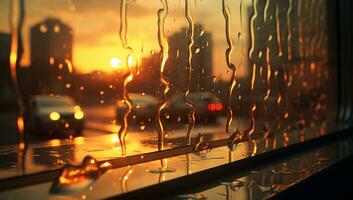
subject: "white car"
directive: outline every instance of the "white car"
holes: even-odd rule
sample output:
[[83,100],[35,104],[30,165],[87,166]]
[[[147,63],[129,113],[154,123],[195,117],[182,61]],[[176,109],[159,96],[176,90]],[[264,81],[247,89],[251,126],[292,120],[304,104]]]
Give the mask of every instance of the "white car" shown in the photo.
[[82,107],[77,106],[72,98],[67,96],[59,96],[39,95],[35,95],[30,99],[29,106],[25,114],[25,118],[29,131],[34,133],[43,134],[43,132],[51,134],[58,133],[65,134],[69,133],[68,130],[74,130],[76,135],[80,135],[83,129],[84,125],[84,113],[81,108]]

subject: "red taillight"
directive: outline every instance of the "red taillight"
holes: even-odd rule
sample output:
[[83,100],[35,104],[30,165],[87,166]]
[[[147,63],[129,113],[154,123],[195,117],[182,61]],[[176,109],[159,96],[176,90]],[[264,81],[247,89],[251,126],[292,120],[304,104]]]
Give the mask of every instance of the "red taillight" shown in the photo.
[[223,105],[220,103],[210,103],[212,104],[208,104],[208,110],[212,112],[215,111],[221,111],[223,109]]
[[223,105],[221,103],[217,103],[216,105],[216,109],[217,111],[221,111],[223,109]]

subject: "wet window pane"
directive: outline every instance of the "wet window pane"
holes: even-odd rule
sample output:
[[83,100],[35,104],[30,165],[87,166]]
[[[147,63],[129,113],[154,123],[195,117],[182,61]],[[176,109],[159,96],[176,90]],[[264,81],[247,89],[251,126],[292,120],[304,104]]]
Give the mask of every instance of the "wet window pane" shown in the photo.
[[[329,65],[326,1],[283,0],[247,0],[233,1],[229,0],[161,1],[129,0],[103,1],[90,0],[44,1],[2,0],[0,4],[1,11],[0,42],[0,64],[1,76],[0,93],[1,141],[3,156],[1,166],[6,172],[3,176],[10,176],[18,174],[17,168],[26,167],[26,173],[62,166],[68,163],[80,163],[87,154],[98,160],[102,160],[192,145],[195,149],[208,147],[210,141],[230,138],[231,145],[247,141],[253,143],[253,153],[257,153],[256,145],[259,140],[266,141],[267,147],[285,146],[295,141],[304,141],[303,131],[317,127],[318,135],[326,133],[327,126],[336,119],[336,97],[335,66]],[[276,135],[280,135],[280,141],[271,140]]]

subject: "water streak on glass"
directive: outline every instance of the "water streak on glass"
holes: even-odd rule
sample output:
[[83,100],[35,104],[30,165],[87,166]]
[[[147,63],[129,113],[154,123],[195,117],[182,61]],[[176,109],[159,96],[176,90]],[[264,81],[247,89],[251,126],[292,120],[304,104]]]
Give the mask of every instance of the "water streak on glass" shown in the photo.
[[267,22],[268,18],[268,11],[270,4],[270,0],[266,0],[266,3],[264,9],[264,22]]
[[288,1],[287,17],[286,15],[287,21],[287,29],[288,33],[287,40],[287,46],[288,50],[287,51],[288,57],[288,61],[291,62],[292,60],[292,23],[291,18],[293,10],[293,0],[288,0],[289,2]]
[[129,53],[127,57],[126,58],[126,62],[128,70],[128,72],[122,77],[123,83],[123,87],[121,93],[121,99],[122,97],[124,103],[127,107],[127,108],[124,113],[122,121],[120,124],[120,128],[118,132],[119,139],[121,146],[122,152],[122,156],[125,157],[126,155],[126,140],[125,142],[128,125],[128,117],[132,110],[132,102],[127,92],[127,86],[133,79],[133,74],[131,70],[133,57],[132,56],[132,52],[133,54],[132,48],[128,46],[127,41],[127,4],[126,0],[121,0],[120,9],[120,27],[119,34],[122,45]]
[[276,36],[277,42],[278,52],[278,56],[281,57],[283,53],[282,49],[281,38],[281,33],[280,29],[281,31],[280,25],[281,27],[279,16],[279,6],[277,3],[276,7],[275,16],[276,27],[276,31],[277,37]]
[[191,133],[195,125],[195,115],[196,109],[195,104],[188,99],[188,95],[190,91],[191,78],[192,68],[192,56],[193,58],[192,52],[192,48],[194,44],[194,35],[195,31],[194,26],[194,22],[190,12],[190,7],[189,0],[185,0],[185,17],[188,23],[188,52],[187,50],[188,55],[187,76],[186,80],[186,84],[183,97],[185,103],[190,109],[189,113],[188,114],[188,119],[189,125],[187,131],[187,145],[191,145],[191,137],[192,139]]
[[[266,90],[265,95],[263,99],[264,101],[264,118],[265,122],[262,130],[263,132],[263,137],[268,143],[268,140],[267,140],[270,135],[272,130],[271,129],[269,126],[268,121],[268,116],[269,102],[268,102],[271,92],[270,85],[272,69],[271,70],[270,55],[270,49],[267,45],[265,55],[266,53],[265,59],[266,57],[266,80],[265,78]],[[268,146],[267,144],[266,146]]]
[[128,168],[121,178],[121,188],[123,193],[127,192],[128,191],[127,182],[129,178],[129,177],[133,172],[134,171],[133,167],[129,166],[128,167]]
[[222,10],[225,21],[225,34],[228,47],[225,52],[226,56],[226,60],[227,66],[232,72],[231,73],[231,78],[228,85],[227,96],[227,114],[226,133],[230,132],[229,128],[230,128],[233,118],[233,111],[231,106],[232,102],[232,97],[234,88],[236,84],[236,68],[234,64],[232,63],[231,58],[234,47],[234,44],[231,35],[232,35],[230,27],[231,25],[230,13],[230,9],[228,4],[226,0],[222,0]]
[[255,21],[258,17],[258,11],[257,0],[253,0],[252,3],[253,9],[253,13],[250,20],[250,29],[251,43],[248,55],[252,68],[251,72],[250,85],[250,94],[252,98],[252,102],[250,106],[249,115],[250,125],[248,129],[244,131],[244,133],[249,139],[249,140],[255,129],[255,125],[254,112],[256,110],[256,106],[254,100],[254,88],[255,84],[256,72],[255,53]]
[[[159,75],[161,83],[164,85],[163,98],[164,100],[157,105],[156,108],[156,123],[158,134],[158,150],[160,151],[164,149],[164,143],[165,133],[163,125],[161,119],[161,111],[166,107],[167,101],[167,96],[166,96],[170,88],[170,84],[168,79],[167,78],[164,74],[165,65],[167,60],[168,60],[168,55],[169,49],[168,42],[165,36],[165,32],[164,27],[165,20],[168,14],[168,4],[166,0],[161,0],[162,5],[163,3],[163,8],[158,10],[158,41],[160,48],[160,53],[162,57],[161,61],[160,70],[160,74]],[[167,160],[162,158],[161,163],[161,168],[163,169],[167,168]]]
[[19,83],[17,71],[17,67],[19,64],[21,57],[22,39],[21,35],[22,33],[22,28],[24,21],[24,0],[15,0],[10,3],[11,8],[10,9],[10,25],[11,35],[10,58],[10,66],[11,78],[14,89],[16,94],[18,106],[18,112],[16,122],[17,127],[17,131],[19,135],[19,149],[22,150],[25,148],[26,144],[25,145],[24,121],[23,117],[25,106],[23,99],[23,97]]

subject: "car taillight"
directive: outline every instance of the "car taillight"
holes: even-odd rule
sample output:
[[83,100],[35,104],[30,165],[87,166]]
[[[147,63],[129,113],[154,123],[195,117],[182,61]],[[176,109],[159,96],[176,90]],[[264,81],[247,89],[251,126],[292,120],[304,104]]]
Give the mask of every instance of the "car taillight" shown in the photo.
[[221,111],[223,109],[223,105],[220,103],[210,103],[212,104],[208,104],[208,110],[212,112],[217,111]]

